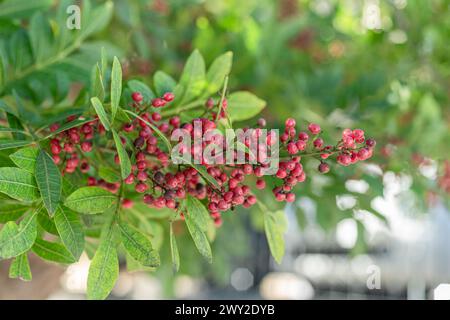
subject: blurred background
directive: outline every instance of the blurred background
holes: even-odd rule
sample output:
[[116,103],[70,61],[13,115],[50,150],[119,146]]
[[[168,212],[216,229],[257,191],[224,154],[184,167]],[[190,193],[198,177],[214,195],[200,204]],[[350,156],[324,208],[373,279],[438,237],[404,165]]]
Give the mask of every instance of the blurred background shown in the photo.
[[[377,140],[376,151],[370,161],[347,168],[334,167],[326,176],[317,173],[317,161],[305,162],[309,178],[296,188],[298,201],[283,208],[268,197],[259,195],[271,209],[284,209],[289,221],[286,236],[286,254],[281,265],[276,264],[270,256],[263,230],[260,211],[243,210],[225,215],[223,226],[217,230],[213,244],[214,262],[211,266],[204,262],[183,230],[177,235],[181,258],[181,271],[173,275],[167,245],[167,230],[158,220],[158,213],[149,223],[158,235],[155,246],[160,247],[163,264],[158,270],[133,272],[123,263],[119,280],[110,298],[117,299],[205,298],[263,299],[450,299],[450,103],[450,2],[445,0],[202,0],[167,0],[133,1],[118,0],[112,2],[92,1],[91,6],[102,12],[89,18],[97,24],[71,51],[56,56],[52,63],[5,81],[37,106],[60,103],[74,85],[88,86],[91,67],[99,58],[100,47],[105,46],[109,54],[121,57],[126,79],[139,78],[150,83],[154,72],[159,69],[178,77],[187,56],[197,47],[209,63],[218,55],[230,49],[235,54],[229,88],[233,90],[243,89],[252,91],[268,103],[263,113],[270,127],[281,128],[286,117],[294,117],[301,126],[311,121],[320,124],[331,141],[337,138],[344,127],[358,127]],[[34,280],[28,283],[8,279],[9,262],[0,261],[0,299],[83,299],[90,255],[88,251],[77,264],[64,268],[29,257]],[[51,24],[66,17],[65,10],[69,4],[79,4],[83,11],[87,1],[36,0],[32,9],[21,10],[19,6],[27,1],[6,0],[0,3],[0,54],[6,54],[7,41],[21,41],[25,30],[30,30],[30,17],[38,12]],[[46,83],[35,80],[40,76],[64,84],[47,99]],[[254,120],[239,125],[254,125]]]

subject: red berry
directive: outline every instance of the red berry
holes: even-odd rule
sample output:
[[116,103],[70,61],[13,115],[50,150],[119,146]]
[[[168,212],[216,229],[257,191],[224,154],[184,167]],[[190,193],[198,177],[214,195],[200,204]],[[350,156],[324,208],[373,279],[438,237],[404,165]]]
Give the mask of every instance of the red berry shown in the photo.
[[171,92],[167,92],[163,95],[163,99],[167,102],[168,102],[172,101],[175,97],[173,93]]
[[298,140],[296,143],[296,146],[299,151],[301,151],[305,150],[306,146],[306,141],[302,140]]
[[370,148],[374,147],[376,145],[376,141],[375,140],[370,138],[371,139],[367,139],[366,141],[366,145]]
[[345,154],[341,154],[337,156],[337,162],[342,165],[344,166],[348,166],[351,162],[351,157],[349,155]]
[[126,199],[126,198],[122,200],[122,207],[126,209],[132,208],[134,204],[132,200],[128,199]]
[[82,141],[81,147],[82,151],[86,152],[90,152],[92,150],[92,146],[91,142],[85,141],[83,143]]
[[288,128],[295,127],[296,123],[295,119],[291,118],[288,118],[285,122],[285,126]]
[[140,103],[143,99],[143,97],[141,93],[139,92],[133,92],[132,95],[133,102],[134,100],[136,103]]
[[295,201],[295,194],[293,193],[287,193],[286,196],[286,200],[287,202],[291,202]]
[[53,132],[55,131],[59,128],[59,124],[55,123],[50,126],[50,131]]
[[244,164],[243,169],[244,173],[247,175],[249,175],[253,173],[253,169],[252,165],[248,164]]
[[61,161],[61,160],[60,156],[55,154],[55,155],[52,156],[52,158],[55,164],[59,164]]
[[299,139],[303,141],[307,141],[309,139],[309,135],[305,132],[300,132],[298,136]]
[[131,174],[126,178],[124,180],[125,184],[132,184],[134,181],[134,176],[135,175]]
[[256,188],[261,190],[265,188],[266,185],[265,180],[261,179],[258,179],[256,182]]
[[318,168],[319,172],[322,173],[328,173],[330,169],[330,166],[326,163],[321,163]]
[[314,140],[313,143],[314,147],[318,149],[322,147],[324,142],[322,138],[318,138]]
[[180,123],[181,123],[180,118],[181,117],[176,116],[174,117],[173,117],[169,120],[169,124],[173,126],[174,127],[179,127]]
[[156,108],[163,107],[165,105],[166,101],[160,98],[156,98],[152,100],[152,106]]
[[277,201],[281,201],[280,202],[285,200],[286,199],[286,195],[283,193],[277,193],[275,196]]
[[148,186],[144,183],[138,183],[135,188],[136,192],[141,193],[145,192],[148,188]]
[[159,112],[154,112],[151,117],[152,117],[152,120],[156,122],[160,121],[162,117],[161,114],[157,113]]
[[259,127],[265,127],[266,125],[266,120],[263,118],[259,118],[261,119],[258,119],[257,123]]
[[61,151],[62,148],[61,147],[59,144],[52,144],[51,147],[51,151],[53,155],[58,155]]
[[311,133],[315,135],[319,134],[321,130],[320,126],[317,124],[312,123],[310,124],[309,124],[308,128]]
[[287,146],[287,150],[289,154],[293,155],[297,153],[298,153],[298,149],[296,145],[297,144],[293,142],[289,142]]
[[250,195],[247,199],[248,203],[252,205],[256,203],[257,199],[254,195]]

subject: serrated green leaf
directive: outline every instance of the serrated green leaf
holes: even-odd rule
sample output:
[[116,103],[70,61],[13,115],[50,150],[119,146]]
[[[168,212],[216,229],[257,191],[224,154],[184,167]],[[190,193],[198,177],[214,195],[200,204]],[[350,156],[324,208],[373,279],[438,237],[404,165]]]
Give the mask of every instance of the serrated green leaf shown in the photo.
[[208,70],[206,75],[207,87],[207,93],[212,94],[217,92],[221,89],[224,82],[225,77],[230,74],[232,63],[233,55],[234,54],[230,51],[216,58],[213,62]]
[[33,141],[21,140],[0,140],[0,150],[15,148],[21,147],[29,145],[33,143]]
[[32,279],[32,275],[27,255],[28,254],[24,253],[16,257],[11,263],[9,271],[9,278],[14,278],[12,279],[18,278],[23,281],[31,281]]
[[105,128],[106,132],[110,130],[110,122],[103,106],[103,105],[99,99],[100,98],[94,97],[92,99],[91,97],[91,102],[98,116],[100,121]]
[[194,98],[200,95],[205,87],[206,82],[205,77],[205,63],[203,58],[199,51],[195,50],[188,58],[184,67],[179,83],[184,89],[181,97],[175,97],[179,103],[183,103],[191,101]]
[[84,249],[84,242],[85,244],[83,228],[80,219],[76,213],[69,209],[61,206],[59,206],[55,214],[54,221],[59,234],[62,241],[66,248],[68,249],[75,260],[78,261]]
[[228,102],[227,115],[234,121],[241,121],[249,119],[257,115],[265,107],[266,103],[264,100],[260,99],[253,94],[249,92],[243,91],[239,91],[231,94],[228,98]]
[[284,253],[285,247],[284,242],[284,238],[283,234],[285,230],[285,222],[279,221],[280,220],[285,219],[283,212],[283,217],[279,214],[265,213],[264,218],[264,227],[266,236],[269,246],[272,255],[277,263],[281,263]]
[[202,231],[206,232],[208,229],[208,225],[211,219],[209,214],[204,205],[196,198],[191,196],[192,195],[187,195],[186,202],[185,200],[186,209],[189,214],[190,218],[199,226]]
[[175,87],[176,85],[176,81],[169,75],[162,71],[157,71],[154,75],[154,86],[157,94],[160,96],[167,92],[174,92]]
[[129,80],[127,84],[130,89],[134,92],[138,92],[142,94],[144,103],[150,103],[150,102],[154,97],[155,99],[155,95],[151,89],[144,83],[140,81],[136,80]]
[[99,187],[91,186],[89,187],[84,187],[80,188],[67,197],[65,202],[65,206],[77,212],[88,214],[92,214],[101,213],[105,211],[113,205],[117,200],[117,196],[112,193]]
[[128,154],[125,149],[123,145],[119,136],[113,128],[112,130],[113,136],[115,143],[120,163],[121,173],[122,178],[124,179],[128,177],[130,175],[131,171],[131,163]]
[[211,248],[206,235],[202,230],[195,222],[192,218],[189,213],[185,215],[185,221],[190,234],[193,240],[195,245],[203,257],[205,257],[208,262],[212,264],[212,255]]
[[30,207],[23,205],[19,203],[10,202],[10,203],[3,200],[1,201],[0,202],[0,223],[4,223],[10,221],[14,221],[21,217],[22,215],[30,209]]
[[59,203],[61,195],[62,187],[62,180],[60,172],[58,168],[51,157],[42,149],[37,157],[35,173],[35,178],[45,206],[50,216],[53,216]]
[[32,246],[36,238],[37,234],[36,211],[27,216],[21,221],[19,225],[11,221],[5,224],[3,228],[0,231],[0,259],[8,259],[19,255],[24,253],[29,250]]
[[119,105],[119,103],[122,90],[122,68],[120,63],[116,56],[115,58],[114,56],[112,67],[111,78],[111,94],[110,94],[112,114],[111,121],[113,124]]
[[87,286],[87,298],[93,300],[105,299],[110,293],[114,286],[119,274],[119,262],[116,247],[116,243],[113,238],[113,228],[110,226],[104,230],[104,235],[98,248],[91,262],[89,270]]
[[4,167],[0,169],[0,192],[6,194],[11,197],[18,200],[27,201],[33,201],[39,198],[38,188],[36,184],[35,179],[33,175],[27,171],[23,169],[12,167]]
[[119,224],[119,228],[120,230],[122,243],[129,254],[137,261],[144,266],[151,267],[158,267],[160,263],[159,253],[152,249],[152,245],[149,239],[142,233],[138,230],[131,226],[125,222],[121,221]]
[[69,251],[62,245],[58,243],[51,242],[41,239],[37,238],[33,246],[32,245],[32,250],[36,255],[45,260],[65,264],[70,264],[75,262],[75,260]]
[[180,263],[180,258],[175,236],[173,232],[173,227],[171,222],[170,227],[170,243],[172,262],[174,272],[178,272],[179,271]]

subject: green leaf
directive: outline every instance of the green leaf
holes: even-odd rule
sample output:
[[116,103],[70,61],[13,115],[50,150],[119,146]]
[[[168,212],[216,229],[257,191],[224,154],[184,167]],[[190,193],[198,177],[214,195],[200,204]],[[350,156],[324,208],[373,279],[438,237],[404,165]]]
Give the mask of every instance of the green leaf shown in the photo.
[[143,97],[143,102],[146,103],[150,103],[150,102],[154,97],[155,99],[155,95],[151,89],[144,83],[140,81],[136,80],[129,80],[127,84],[131,91],[141,93]]
[[98,97],[101,102],[104,101],[105,95],[105,90],[102,77],[100,68],[98,64],[97,63],[93,70],[94,76],[93,75],[92,88],[92,96],[94,96]]
[[123,221],[119,223],[119,228],[121,233],[121,237],[122,243],[129,254],[137,261],[144,266],[151,267],[158,267],[160,263],[159,253],[152,249],[152,245],[149,239],[142,233],[138,230]]
[[101,50],[101,78],[104,79],[105,79],[108,65],[108,60],[105,47],[102,47]]
[[70,122],[64,124],[56,130],[53,132],[52,132],[42,140],[47,139],[60,133],[64,131],[66,131],[72,128],[78,127],[86,123],[88,123],[94,121],[94,119],[77,119]]
[[58,243],[50,242],[42,239],[36,238],[34,245],[32,246],[32,250],[36,255],[45,260],[65,264],[70,264],[75,262],[75,261],[70,252],[62,245]]
[[113,228],[110,226],[104,230],[104,235],[90,265],[87,284],[87,298],[93,300],[105,299],[110,293],[114,286],[119,274],[119,262],[116,247],[116,243],[113,238]]
[[112,183],[119,182],[120,180],[120,175],[112,168],[110,166],[106,166],[100,165],[98,170],[98,174],[100,178],[108,182]]
[[228,104],[227,113],[231,120],[236,121],[240,121],[249,119],[255,116],[265,107],[266,103],[265,101],[260,99],[253,94],[249,92],[243,91],[239,91],[231,94],[228,98]]
[[62,180],[60,172],[58,168],[50,156],[43,150],[41,150],[37,158],[35,173],[35,178],[45,206],[50,216],[53,216],[59,203],[61,195],[62,187]]
[[0,143],[0,150],[15,148],[16,148],[29,145],[33,143],[33,141],[19,140],[1,140]]
[[181,97],[176,97],[177,101],[181,103],[190,101],[201,94],[204,88],[206,83],[205,78],[205,63],[203,58],[199,51],[195,50],[189,57],[184,67],[179,83],[184,89]]
[[120,63],[116,56],[113,60],[113,61],[111,77],[111,94],[110,94],[112,114],[111,122],[113,122],[119,106],[119,103],[122,90],[122,68]]
[[8,0],[0,3],[0,18],[6,18],[10,19],[15,18],[21,18],[29,16],[33,13],[39,10],[44,10],[52,5],[53,1],[51,0],[35,0],[31,1],[27,0]]
[[5,224],[3,228],[0,231],[0,259],[8,259],[17,256],[26,252],[32,247],[37,235],[37,227],[36,218],[37,210],[31,214],[27,216],[21,221],[19,225],[11,221]]
[[90,214],[102,213],[113,205],[117,200],[117,196],[112,193],[99,187],[91,186],[89,187],[84,187],[80,188],[67,197],[65,202],[65,206],[77,212],[83,213]]
[[128,154],[125,149],[123,145],[119,136],[113,128],[112,130],[113,136],[118,154],[120,162],[121,170],[121,175],[123,179],[127,178],[130,175],[131,171],[131,163]]
[[48,233],[51,234],[58,236],[58,231],[55,225],[54,221],[49,215],[45,207],[43,206],[42,206],[37,215],[37,221],[39,226]]
[[54,221],[59,234],[62,241],[65,246],[70,252],[73,258],[78,261],[84,249],[84,242],[85,244],[84,236],[83,227],[77,214],[71,210],[65,207],[59,206],[55,214]]
[[110,129],[110,123],[108,119],[108,117],[102,104],[98,97],[93,97],[92,99],[91,97],[91,102],[98,116],[100,121],[107,131],[111,130]]
[[142,121],[147,125],[156,133],[166,146],[170,153],[172,149],[172,147],[169,141],[165,135],[154,125],[147,121],[146,120],[135,113],[131,111],[127,110],[123,110],[138,119]]
[[46,60],[51,53],[52,32],[48,20],[44,16],[43,12],[38,12],[33,15],[30,21],[29,34],[30,42],[33,53],[34,58],[36,63],[40,63]]
[[27,132],[20,129],[7,127],[1,126],[0,127],[0,132],[10,132],[15,133],[28,134]]
[[9,156],[14,163],[19,167],[28,171],[34,174],[35,170],[36,162],[39,152],[39,148],[33,146],[32,147],[28,147],[22,148],[17,151],[13,153]]
[[5,83],[5,65],[4,65],[2,56],[0,54],[0,92],[1,92]]
[[6,202],[5,200],[1,200],[3,201],[0,201],[0,223],[4,223],[10,221],[14,221],[21,217],[22,215],[30,209],[30,207],[23,205],[19,203],[12,202]]
[[206,235],[202,230],[195,222],[189,213],[185,215],[185,221],[190,234],[195,244],[201,255],[205,257],[209,263],[212,263],[212,255],[211,248]]
[[170,243],[171,251],[172,263],[174,272],[178,272],[180,265],[180,258],[178,249],[174,233],[173,234],[173,230],[172,223],[170,225]]
[[160,96],[167,92],[173,92],[175,88],[176,84],[176,81],[169,75],[162,71],[157,71],[154,75],[154,86],[157,94]]
[[266,236],[269,246],[272,255],[277,263],[281,263],[284,253],[285,248],[284,239],[283,233],[285,232],[286,226],[285,216],[283,211],[280,211],[274,214],[270,213],[265,213],[264,218],[264,227]]
[[[24,127],[19,117],[14,114],[7,112],[6,115],[9,126],[11,128],[19,130],[24,130]],[[26,136],[22,133],[13,132],[12,135],[15,141],[21,142],[22,141],[26,140]],[[17,96],[15,91],[14,90],[14,95],[17,102],[18,107],[21,117],[24,112],[23,111],[23,107],[20,98]]]
[[27,171],[23,169],[12,167],[4,167],[0,169],[0,192],[4,193],[13,198],[18,200],[27,201],[33,201],[39,198],[39,194],[35,179],[33,175]]
[[22,280],[23,281],[30,281],[32,280],[32,276],[28,259],[26,252],[16,257],[12,262],[10,266],[9,273],[9,278],[18,278]]
[[211,65],[206,75],[207,87],[207,93],[212,94],[218,92],[222,87],[225,77],[230,74],[232,63],[233,55],[234,54],[230,51],[216,58]]
[[204,205],[196,198],[189,195],[187,195],[186,202],[185,201],[186,207],[186,209],[191,219],[199,226],[202,231],[206,232],[208,229],[208,225],[211,219],[209,214]]

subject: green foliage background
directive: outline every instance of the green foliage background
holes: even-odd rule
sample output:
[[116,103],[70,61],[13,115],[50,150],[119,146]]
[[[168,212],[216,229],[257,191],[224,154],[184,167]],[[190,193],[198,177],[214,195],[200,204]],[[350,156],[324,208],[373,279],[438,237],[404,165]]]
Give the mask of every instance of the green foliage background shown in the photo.
[[[437,195],[449,205],[448,195],[438,187],[437,180],[424,177],[418,170],[417,159],[425,156],[436,162],[439,176],[443,174],[443,165],[450,152],[449,109],[450,68],[448,46],[450,35],[450,3],[444,0],[418,1],[379,0],[382,29],[370,30],[363,27],[364,1],[253,0],[239,1],[195,0],[115,1],[82,1],[81,30],[68,32],[65,27],[67,6],[79,1],[34,0],[7,0],[0,2],[0,108],[6,111],[15,106],[13,114],[20,118],[26,115],[30,122],[37,127],[66,116],[85,103],[91,83],[91,68],[100,59],[102,46],[111,61],[114,54],[121,59],[125,79],[137,77],[148,83],[156,69],[178,76],[186,59],[195,48],[199,49],[209,65],[215,57],[227,51],[233,51],[233,67],[229,85],[233,90],[248,89],[269,104],[263,112],[271,127],[282,127],[285,118],[294,116],[301,125],[311,122],[319,123],[325,129],[325,137],[336,138],[344,127],[360,127],[377,140],[377,150],[371,162],[379,164],[383,170],[412,175],[413,183],[407,201],[413,203],[414,214],[425,214],[430,193]],[[341,211],[336,207],[335,196],[350,193],[344,186],[347,179],[365,179],[370,185],[368,192],[358,196],[357,208],[365,209],[382,218],[370,205],[372,198],[383,194],[382,177],[370,175],[359,166],[344,169],[337,167],[332,170],[324,184],[315,171],[317,162],[306,163],[309,175],[307,181],[297,188],[298,195],[311,198],[317,202],[316,223],[330,232],[339,220],[353,216],[353,210]],[[223,227],[217,231],[213,246],[214,260],[212,267],[207,266],[185,234],[177,238],[181,260],[181,272],[199,275],[206,274],[219,282],[226,281],[231,258],[248,254],[249,236],[245,224],[249,215],[244,211],[226,217]],[[146,226],[156,238],[169,236],[169,229],[158,222],[162,215],[156,212]],[[156,240],[155,248],[162,242],[161,263],[170,263],[170,242]],[[256,209],[250,216],[254,228],[262,230],[264,224]],[[156,270],[171,284],[171,267]],[[304,226],[305,215],[299,208],[297,215],[300,226]],[[7,166],[8,153],[3,152],[0,158],[2,166]],[[268,200],[267,206],[276,212],[277,204]],[[82,91],[76,97],[72,93],[80,86]]]

